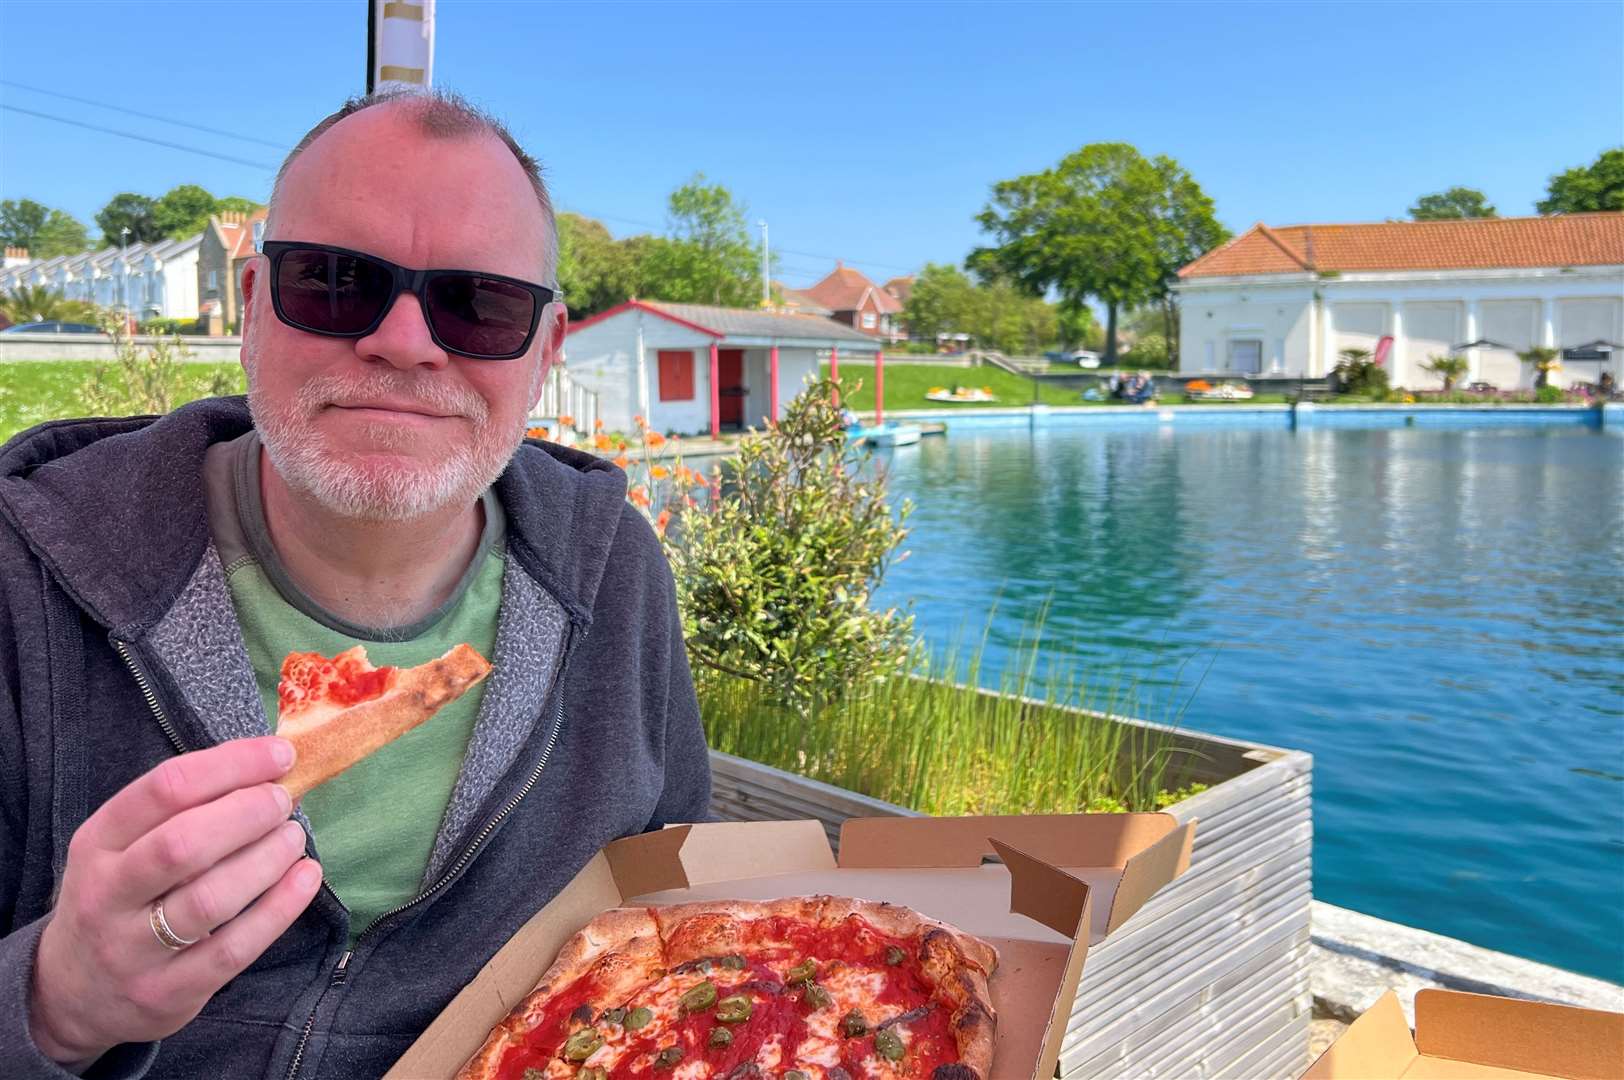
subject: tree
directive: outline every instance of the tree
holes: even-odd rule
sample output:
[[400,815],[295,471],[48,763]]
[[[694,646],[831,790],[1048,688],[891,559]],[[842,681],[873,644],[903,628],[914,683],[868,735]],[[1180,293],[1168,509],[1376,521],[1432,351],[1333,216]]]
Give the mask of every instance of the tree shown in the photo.
[[[164,233],[154,220],[156,201],[144,195],[126,192],[116,195],[95,216],[95,223],[102,229],[104,245],[121,246],[125,243],[152,242],[163,238]],[[122,230],[128,228],[128,237],[122,237]]]
[[1559,366],[1558,351],[1554,348],[1537,346],[1517,353],[1519,360],[1533,368],[1535,377],[1534,386],[1536,391],[1547,386],[1549,373]]
[[1459,186],[1455,186],[1441,192],[1424,195],[1408,211],[1413,221],[1453,220],[1473,218],[1493,218],[1497,216],[1495,208],[1488,204],[1485,194],[1475,189]]
[[927,263],[917,276],[903,315],[912,338],[929,342],[936,342],[938,334],[975,333],[971,325],[974,319],[975,286],[969,277],[956,267],[945,264]]
[[214,212],[218,214],[226,212],[235,212],[247,215],[262,209],[263,205],[245,197],[239,196],[228,196],[216,200]]
[[640,283],[650,298],[736,307],[754,306],[761,295],[759,256],[749,236],[746,205],[736,202],[725,186],[706,184],[704,174],[697,174],[686,184],[672,192],[668,202],[669,236],[646,241],[640,264]]
[[48,259],[61,255],[82,252],[90,247],[88,234],[84,225],[64,212],[25,198],[0,201],[0,244],[6,247],[28,248],[31,258]]
[[558,215],[559,260],[558,275],[559,283],[572,316],[586,318],[624,302],[636,293],[638,284],[637,248],[628,242],[615,240],[601,222],[568,212]]
[[99,309],[88,301],[67,298],[60,292],[36,285],[17,287],[8,294],[0,295],[0,312],[12,325],[40,321],[56,321],[96,323],[99,319]]
[[1227,231],[1216,221],[1212,202],[1179,164],[1164,155],[1148,160],[1128,143],[1090,144],[1067,156],[1053,169],[997,183],[977,222],[997,240],[997,246],[976,249],[970,264],[989,276],[1005,275],[1033,296],[1054,288],[1063,301],[1077,308],[1091,295],[1107,306],[1106,362],[1115,363],[1117,315],[1122,307],[1164,300],[1180,266],[1224,240]]
[[1468,359],[1463,355],[1436,355],[1429,355],[1428,360],[1420,365],[1423,369],[1438,375],[1443,381],[1443,390],[1446,394],[1453,389],[1455,381],[1469,369]]
[[209,216],[216,211],[217,201],[210,192],[195,183],[175,186],[156,201],[152,215],[153,223],[163,236],[169,239],[179,239],[200,232],[207,224]]
[[1574,167],[1550,178],[1547,198],[1535,205],[1540,214],[1550,214],[1624,210],[1624,147],[1605,150],[1592,165]]

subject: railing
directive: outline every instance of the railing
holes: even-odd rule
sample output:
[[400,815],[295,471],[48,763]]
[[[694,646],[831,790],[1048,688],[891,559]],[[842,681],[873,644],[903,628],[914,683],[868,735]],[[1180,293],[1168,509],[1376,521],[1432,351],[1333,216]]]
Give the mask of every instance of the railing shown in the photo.
[[599,394],[574,381],[562,364],[555,364],[547,375],[539,402],[531,414],[530,422],[562,428],[565,420],[576,434],[587,436],[594,432],[599,413]]

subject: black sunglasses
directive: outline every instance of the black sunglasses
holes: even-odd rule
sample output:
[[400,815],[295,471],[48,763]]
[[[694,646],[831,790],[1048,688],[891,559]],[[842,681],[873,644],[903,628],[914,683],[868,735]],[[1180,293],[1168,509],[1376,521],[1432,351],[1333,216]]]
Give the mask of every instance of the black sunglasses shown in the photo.
[[417,296],[433,341],[447,352],[474,359],[503,360],[519,357],[529,349],[545,306],[559,297],[557,290],[510,277],[469,270],[407,268],[366,253],[328,245],[270,240],[262,242],[262,252],[270,259],[270,288],[273,307],[280,321],[299,330],[331,337],[356,338],[375,332],[403,290]]

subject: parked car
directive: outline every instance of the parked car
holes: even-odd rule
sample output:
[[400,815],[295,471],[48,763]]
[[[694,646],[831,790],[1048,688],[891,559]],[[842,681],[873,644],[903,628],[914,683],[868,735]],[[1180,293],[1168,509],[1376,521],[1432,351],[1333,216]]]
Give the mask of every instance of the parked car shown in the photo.
[[1086,369],[1096,369],[1100,367],[1101,361],[1100,354],[1085,350],[1076,350],[1069,354],[1069,359]]
[[2,333],[102,333],[100,327],[90,324],[52,320],[13,325],[0,332]]

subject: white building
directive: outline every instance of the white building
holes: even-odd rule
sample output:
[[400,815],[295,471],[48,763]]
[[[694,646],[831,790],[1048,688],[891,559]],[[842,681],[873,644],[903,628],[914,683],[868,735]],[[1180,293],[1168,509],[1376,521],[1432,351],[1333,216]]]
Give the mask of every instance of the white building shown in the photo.
[[0,273],[0,291],[8,292],[17,287],[43,286],[70,299],[88,300],[111,310],[128,310],[139,320],[155,318],[194,319],[198,316],[197,266],[202,239],[201,233],[186,238],[135,244],[43,260],[30,260],[8,257]]
[[1420,366],[1429,356],[1464,351],[1470,368],[1463,382],[1487,382],[1501,389],[1532,387],[1534,371],[1515,354],[1538,344],[1563,350],[1562,368],[1550,380],[1558,386],[1595,381],[1604,369],[1624,382],[1624,212],[1543,217],[1276,227],[1260,224],[1183,268],[1176,289],[1181,309],[1179,371],[1184,375],[1321,377],[1332,371],[1342,349],[1362,348],[1384,357],[1394,387],[1435,389],[1441,380]]
[[570,326],[565,342],[566,368],[574,381],[599,395],[599,416],[608,430],[633,431],[633,416],[643,416],[656,431],[683,434],[710,433],[761,425],[766,418],[779,416],[781,408],[818,372],[820,363],[844,358],[872,364],[882,344],[866,334],[823,317],[687,304],[633,300]]

